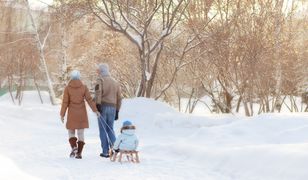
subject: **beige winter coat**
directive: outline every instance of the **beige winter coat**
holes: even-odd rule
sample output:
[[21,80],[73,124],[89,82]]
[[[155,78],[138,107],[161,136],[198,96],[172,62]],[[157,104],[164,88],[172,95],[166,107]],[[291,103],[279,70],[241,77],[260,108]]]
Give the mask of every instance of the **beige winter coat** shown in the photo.
[[117,110],[119,110],[121,106],[121,99],[122,101],[121,95],[121,91],[120,84],[110,76],[105,76],[97,79],[97,82],[95,88],[95,100],[97,104],[106,104],[114,106]]
[[80,80],[71,80],[65,89],[64,92],[61,110],[60,114],[62,118],[63,117],[64,117],[66,113],[67,108],[68,110],[67,120],[66,127],[68,129],[80,129],[89,128],[88,118],[86,109],[85,100],[86,100],[93,112],[97,112],[97,109],[94,101],[93,101],[88,89]]

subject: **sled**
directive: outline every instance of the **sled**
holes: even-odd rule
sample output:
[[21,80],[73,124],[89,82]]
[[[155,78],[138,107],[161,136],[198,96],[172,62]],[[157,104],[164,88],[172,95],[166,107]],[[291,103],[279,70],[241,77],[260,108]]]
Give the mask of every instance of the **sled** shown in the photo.
[[128,162],[136,163],[140,163],[139,158],[138,151],[132,150],[133,151],[121,150],[118,152],[114,152],[114,153],[111,157],[110,155],[110,159],[113,163],[114,162],[118,160],[118,162],[122,163],[123,155],[126,156]]

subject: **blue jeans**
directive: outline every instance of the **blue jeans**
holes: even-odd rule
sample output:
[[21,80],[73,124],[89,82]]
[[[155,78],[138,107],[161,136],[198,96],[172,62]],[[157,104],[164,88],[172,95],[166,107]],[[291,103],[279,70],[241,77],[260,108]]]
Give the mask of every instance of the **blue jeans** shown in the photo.
[[100,117],[98,122],[99,132],[101,143],[101,147],[104,155],[108,155],[109,153],[109,148],[111,145],[112,147],[114,143],[116,138],[115,137],[113,128],[116,112],[116,108],[112,106],[104,106],[104,104],[101,108],[101,117]]

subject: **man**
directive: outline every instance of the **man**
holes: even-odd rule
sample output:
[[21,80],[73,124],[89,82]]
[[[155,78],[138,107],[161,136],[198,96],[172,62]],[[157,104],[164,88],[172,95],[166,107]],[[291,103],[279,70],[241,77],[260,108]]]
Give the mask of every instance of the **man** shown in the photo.
[[114,120],[118,120],[118,115],[121,105],[121,91],[120,84],[115,80],[111,77],[108,64],[100,64],[97,71],[98,77],[95,87],[95,101],[99,111],[100,111],[101,115],[98,122],[99,124],[99,129],[100,137],[102,152],[99,156],[107,158],[109,157],[109,148],[114,145],[115,140],[115,136],[113,128]]

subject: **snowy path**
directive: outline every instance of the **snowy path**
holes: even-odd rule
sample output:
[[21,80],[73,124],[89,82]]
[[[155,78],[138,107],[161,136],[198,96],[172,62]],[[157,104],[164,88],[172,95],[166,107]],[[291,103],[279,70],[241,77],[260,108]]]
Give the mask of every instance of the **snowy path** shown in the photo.
[[140,149],[141,163],[137,165],[126,163],[112,163],[107,159],[103,159],[98,156],[100,152],[97,123],[94,115],[90,112],[90,128],[85,132],[86,142],[82,160],[68,159],[69,146],[67,142],[67,134],[63,124],[61,124],[58,116],[59,112],[59,106],[43,105],[37,104],[30,93],[29,98],[34,102],[18,107],[13,105],[4,97],[0,98],[0,179],[33,179],[64,180],[94,180],[99,179],[110,180],[115,179],[169,180],[173,179],[180,180],[192,180],[197,179],[204,180],[281,180],[285,179],[296,180],[308,180],[308,114],[263,115],[253,118],[241,118],[229,116],[214,116],[198,117],[179,114],[165,104],[143,99],[126,100],[121,113],[121,120],[116,122],[115,129],[118,133],[123,118],[132,120],[137,126],[137,134],[140,140]]

